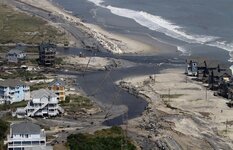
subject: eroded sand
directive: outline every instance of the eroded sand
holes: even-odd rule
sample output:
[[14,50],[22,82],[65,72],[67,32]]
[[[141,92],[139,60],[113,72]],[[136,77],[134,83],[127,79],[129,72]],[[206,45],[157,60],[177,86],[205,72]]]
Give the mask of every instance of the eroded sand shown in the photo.
[[[148,107],[142,116],[129,121],[129,130],[145,137],[151,137],[150,139],[158,144],[158,141],[166,143],[172,147],[179,147],[182,149],[232,149],[233,129],[232,123],[233,119],[233,109],[228,107],[226,104],[227,100],[221,97],[213,96],[213,91],[206,91],[206,88],[202,84],[192,80],[184,75],[184,70],[180,69],[169,69],[161,72],[161,74],[153,75],[150,78],[147,76],[136,77],[124,79],[124,82],[121,82],[121,86],[127,89],[134,89],[141,95],[145,95],[149,103]],[[165,137],[175,140],[175,142],[168,141]],[[227,127],[226,124],[227,119],[228,120]],[[170,92],[170,99],[169,95]]]

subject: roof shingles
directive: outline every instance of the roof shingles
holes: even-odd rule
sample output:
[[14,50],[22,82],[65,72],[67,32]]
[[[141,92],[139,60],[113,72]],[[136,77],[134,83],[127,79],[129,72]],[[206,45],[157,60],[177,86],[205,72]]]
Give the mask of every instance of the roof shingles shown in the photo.
[[39,125],[34,124],[30,122],[20,122],[22,123],[18,123],[11,125],[12,133],[13,135],[22,134],[39,134],[41,133],[41,129]]
[[53,91],[46,89],[42,89],[38,90],[31,92],[31,97],[34,99],[40,99],[44,97],[58,97]]

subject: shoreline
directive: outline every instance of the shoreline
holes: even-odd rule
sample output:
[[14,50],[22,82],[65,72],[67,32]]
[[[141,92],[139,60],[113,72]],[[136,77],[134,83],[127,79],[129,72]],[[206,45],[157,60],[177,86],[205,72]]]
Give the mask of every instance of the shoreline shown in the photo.
[[[188,78],[188,83],[185,82],[185,76],[180,68],[171,68],[163,70],[159,73],[151,76],[141,76],[123,79],[121,82],[117,82],[120,87],[128,91],[133,91],[134,94],[144,98],[148,102],[148,106],[143,113],[142,116],[129,120],[128,128],[130,133],[131,132],[139,135],[145,138],[149,137],[150,145],[158,146],[158,143],[163,143],[168,146],[173,146],[178,148],[185,149],[188,147],[191,149],[202,149],[204,145],[206,149],[228,149],[233,147],[231,141],[233,137],[232,132],[232,127],[231,122],[228,126],[228,132],[224,132],[226,126],[225,122],[226,118],[230,123],[232,119],[230,108],[229,109],[225,103],[227,101],[223,98],[213,96],[213,91],[207,91],[208,96],[208,100],[201,100],[205,92],[202,92],[204,87],[199,83]],[[171,91],[171,98],[166,97],[169,88]],[[203,146],[195,147],[195,143]],[[169,80],[168,76],[173,76],[173,78]],[[170,140],[165,139],[169,136]],[[141,141],[137,141],[142,145]]]
[[[135,54],[150,55],[168,54],[169,52],[173,53],[177,53],[177,50],[173,50],[176,52],[171,52],[171,49],[167,50],[167,47],[163,45],[157,46],[153,44],[146,43],[134,38],[130,38],[129,36],[125,36],[121,34],[109,32],[99,26],[93,24],[89,24],[82,22],[79,18],[74,16],[62,8],[61,8],[52,2],[47,0],[38,1],[30,0],[17,0],[17,2],[13,0],[6,3],[11,3],[13,2],[16,7],[20,7],[16,3],[20,3],[37,8],[46,12],[46,13],[50,12],[50,14],[63,20],[70,25],[56,23],[51,20],[47,17],[39,16],[40,14],[32,11],[31,9],[22,10],[22,8],[18,8],[22,11],[36,15],[48,21],[52,25],[56,27],[62,28],[69,34],[70,38],[76,39],[75,43],[79,42],[79,47],[81,43],[85,48],[90,49],[102,49],[110,52],[116,54]],[[77,32],[82,32],[81,34]]]

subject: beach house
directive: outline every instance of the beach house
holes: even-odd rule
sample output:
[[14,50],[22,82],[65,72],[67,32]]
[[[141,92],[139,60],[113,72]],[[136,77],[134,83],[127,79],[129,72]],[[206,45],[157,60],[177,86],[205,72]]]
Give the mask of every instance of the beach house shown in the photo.
[[186,74],[189,76],[197,76],[197,70],[198,72],[197,66],[198,68],[198,63],[194,61],[190,60],[191,61],[187,62],[186,70]]
[[7,61],[11,63],[17,63],[25,59],[26,58],[26,54],[22,48],[18,47],[18,48],[11,49],[7,54],[6,57]]
[[64,110],[59,106],[58,101],[58,97],[53,91],[46,89],[41,89],[39,90],[38,90],[31,92],[31,100],[30,100],[25,108],[18,108],[16,111],[17,118],[18,117],[22,117],[26,116],[33,117],[49,117],[56,116],[61,113],[64,113]]
[[209,76],[208,87],[212,90],[219,90],[217,89],[222,88],[226,85],[227,85],[228,82],[230,82],[231,76],[232,75],[230,69],[222,69],[218,66],[219,67],[215,70],[212,70]]
[[52,150],[52,147],[50,146],[46,146],[46,136],[44,130],[39,127],[41,126],[32,123],[30,122],[22,122],[18,123],[15,123],[10,125],[10,132],[7,137],[7,141],[5,141],[5,145],[6,143],[7,145],[8,150],[28,150],[32,149],[45,150]]
[[48,90],[51,90],[58,96],[58,100],[61,101],[65,101],[65,82],[60,79],[57,78],[50,83],[49,84],[48,88],[50,89]]
[[39,62],[41,65],[48,66],[53,66],[55,63],[56,47],[56,45],[49,42],[47,43],[41,43],[39,47]]
[[6,103],[9,104],[16,102],[19,102],[23,100],[29,100],[30,98],[30,87],[25,83],[17,79],[8,79],[6,80],[0,80],[0,104]]

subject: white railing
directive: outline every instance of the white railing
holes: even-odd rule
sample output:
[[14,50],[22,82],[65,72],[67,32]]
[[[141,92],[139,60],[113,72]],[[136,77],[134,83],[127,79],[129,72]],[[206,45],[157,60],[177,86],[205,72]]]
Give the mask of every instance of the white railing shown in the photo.
[[7,135],[7,140],[8,144],[10,142],[15,142],[28,141],[32,141],[30,142],[35,141],[46,141],[46,136],[44,132],[41,132],[40,135],[41,136],[36,138],[34,137],[27,137],[29,138],[17,137],[18,138],[14,137],[13,138],[9,135]]
[[35,108],[35,110],[30,114],[33,116],[34,116],[36,112],[42,109],[47,105],[48,105],[48,101],[46,104],[45,102],[42,106]]

